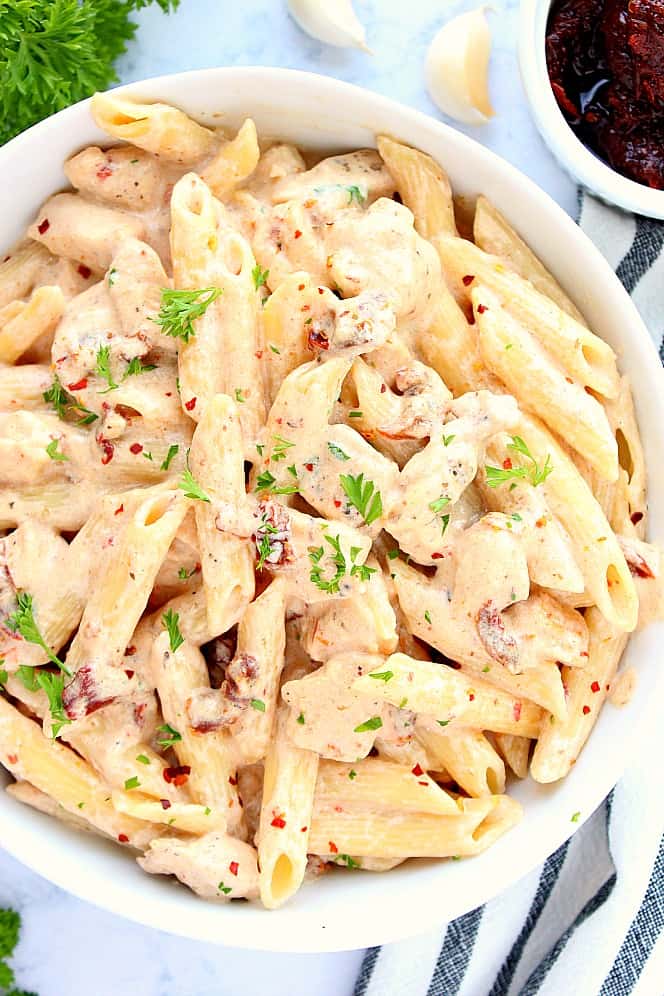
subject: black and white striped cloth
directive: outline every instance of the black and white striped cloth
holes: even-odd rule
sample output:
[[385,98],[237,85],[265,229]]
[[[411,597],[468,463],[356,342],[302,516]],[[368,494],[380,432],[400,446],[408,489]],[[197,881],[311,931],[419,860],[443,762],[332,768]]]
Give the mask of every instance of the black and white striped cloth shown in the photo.
[[[664,789],[661,760],[664,756],[664,731],[659,731],[658,738],[575,835],[538,868],[493,901],[426,935],[367,951],[355,989],[355,996],[625,996],[663,996],[664,988]],[[579,223],[614,268],[642,314],[664,360],[664,224],[625,214],[582,192],[579,204]]]

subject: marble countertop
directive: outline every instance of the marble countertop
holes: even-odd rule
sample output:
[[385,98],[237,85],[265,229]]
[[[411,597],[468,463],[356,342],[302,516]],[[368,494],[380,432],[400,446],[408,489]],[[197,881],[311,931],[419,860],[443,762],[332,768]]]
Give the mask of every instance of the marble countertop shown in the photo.
[[[268,992],[273,996],[351,996],[363,952],[316,955],[255,954],[189,941],[133,924],[73,898],[0,852],[0,906],[10,905],[22,912],[24,928],[14,964],[19,985],[44,996],[229,996]],[[182,0],[179,12],[168,17],[151,8],[140,13],[140,32],[120,64],[122,82],[178,71],[221,65],[274,65],[315,71],[362,85],[438,117],[424,89],[423,68],[426,46],[442,21],[472,6],[469,2],[422,0],[356,0],[356,9],[367,27],[368,41],[375,55],[326,47],[305,36],[288,17],[284,0]],[[494,41],[491,69],[491,92],[497,116],[485,127],[463,129],[528,174],[572,214],[576,207],[576,186],[556,164],[541,140],[530,117],[520,81],[516,51],[519,0],[506,0],[491,16]]]

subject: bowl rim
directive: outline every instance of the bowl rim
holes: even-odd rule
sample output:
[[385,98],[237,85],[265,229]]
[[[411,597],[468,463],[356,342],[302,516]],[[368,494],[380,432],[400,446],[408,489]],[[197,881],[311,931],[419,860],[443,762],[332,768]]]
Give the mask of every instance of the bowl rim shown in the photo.
[[[193,939],[251,949],[284,952],[317,952],[349,950],[397,941],[436,927],[485,903],[534,869],[581,827],[619,779],[659,716],[655,694],[648,697],[637,722],[625,726],[619,753],[592,775],[593,806],[583,797],[582,817],[572,825],[569,818],[579,802],[567,780],[554,786],[561,805],[538,821],[531,850],[519,854],[520,865],[494,859],[489,867],[482,862],[483,854],[467,862],[445,863],[448,909],[422,872],[422,865],[397,868],[389,878],[395,898],[390,917],[378,909],[376,919],[348,916],[348,894],[334,891],[332,902],[313,913],[288,906],[274,914],[251,904],[220,906],[206,903],[167,881],[146,875],[141,896],[111,875],[100,884],[102,873],[94,864],[119,867],[127,858],[115,846],[102,863],[90,858],[88,871],[82,875],[74,859],[60,853],[59,841],[86,839],[62,824],[53,829],[52,819],[32,811],[4,822],[1,844],[8,852],[40,874],[81,899],[148,926]],[[664,376],[656,349],[634,305],[600,251],[552,198],[512,165],[468,136],[429,116],[369,90],[318,74],[287,69],[248,66],[215,68],[164,75],[130,83],[117,90],[153,101],[166,89],[175,104],[180,84],[194,83],[206,96],[217,88],[258,83],[270,94],[282,91],[281,100],[294,89],[313,89],[322,97],[333,98],[337,107],[352,106],[352,118],[339,118],[339,126],[376,132],[376,120],[381,116],[395,122],[395,131],[419,132],[422,145],[437,138],[481,167],[491,167],[497,186],[519,184],[524,212],[536,203],[544,216],[555,221],[558,236],[578,249],[596,280],[601,281],[625,322],[632,328],[630,346],[645,380],[656,378],[657,388],[654,404],[664,417],[664,383]],[[41,144],[89,112],[89,98],[33,126],[0,149],[0,170],[39,136]],[[490,867],[490,886],[481,870]],[[267,101],[278,106],[279,97]],[[472,865],[476,873],[462,871]],[[0,794],[0,810],[6,799]],[[409,916],[402,915],[405,902]]]
[[657,219],[664,219],[664,190],[656,190],[622,175],[588,149],[572,130],[564,117],[553,94],[547,69],[545,53],[545,35],[548,16],[553,0],[521,0],[520,10],[518,47],[520,71],[526,96],[538,130],[556,158],[571,176],[606,201],[623,209]]

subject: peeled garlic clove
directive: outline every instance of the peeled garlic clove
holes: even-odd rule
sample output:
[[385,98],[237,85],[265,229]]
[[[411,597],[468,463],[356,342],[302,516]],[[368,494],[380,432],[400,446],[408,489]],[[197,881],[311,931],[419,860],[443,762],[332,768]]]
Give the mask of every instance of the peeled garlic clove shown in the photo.
[[438,107],[447,115],[461,122],[471,124],[484,124],[494,115],[488,92],[488,69],[491,45],[491,34],[483,6],[475,10],[456,17],[443,26],[435,36],[428,51],[426,62],[426,82],[431,97]]
[[334,46],[345,47],[356,47],[369,51],[366,45],[364,28],[354,12],[351,0],[288,0],[289,11],[302,30],[321,41]]

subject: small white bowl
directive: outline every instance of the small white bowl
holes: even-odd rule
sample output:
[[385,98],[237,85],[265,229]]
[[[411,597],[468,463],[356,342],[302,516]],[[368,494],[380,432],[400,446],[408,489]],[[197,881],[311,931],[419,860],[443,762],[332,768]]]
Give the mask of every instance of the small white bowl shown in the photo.
[[608,202],[626,210],[658,219],[664,219],[664,191],[653,189],[622,176],[599,158],[580,141],[570,127],[558,105],[552,90],[546,64],[545,43],[546,27],[552,0],[522,0],[520,14],[519,59],[524,88],[538,129],[561,166],[576,180]]
[[[393,942],[440,925],[488,901],[541,863],[591,815],[620,777],[636,752],[647,750],[650,732],[660,720],[664,670],[660,665],[664,623],[631,635],[625,664],[638,664],[638,680],[632,700],[621,710],[607,704],[589,741],[569,776],[557,785],[539,785],[529,779],[510,786],[510,793],[524,805],[524,820],[480,856],[457,862],[412,861],[385,874],[340,871],[305,886],[289,905],[273,913],[252,904],[217,905],[203,901],[173,881],[143,873],[129,854],[115,844],[77,831],[22,805],[2,790],[10,779],[0,765],[0,846],[48,879],[85,900],[158,929],[218,944],[263,950],[313,952],[343,950]],[[621,368],[632,383],[650,476],[649,526],[653,538],[664,540],[664,476],[658,470],[664,450],[664,375],[653,343],[635,307],[606,260],[567,214],[531,181],[499,157],[455,129],[379,95],[327,77],[282,69],[238,67],[195,71],[131,84],[122,91],[138,99],[168,101],[207,124],[234,127],[251,114],[262,136],[276,136],[322,154],[375,144],[375,134],[388,133],[429,153],[443,164],[457,193],[469,199],[482,192],[494,202],[565,287],[592,326],[619,354]],[[33,127],[0,149],[0,215],[3,224],[0,249],[5,249],[24,231],[44,199],[67,184],[61,162],[86,145],[110,142],[91,119],[88,99]]]

